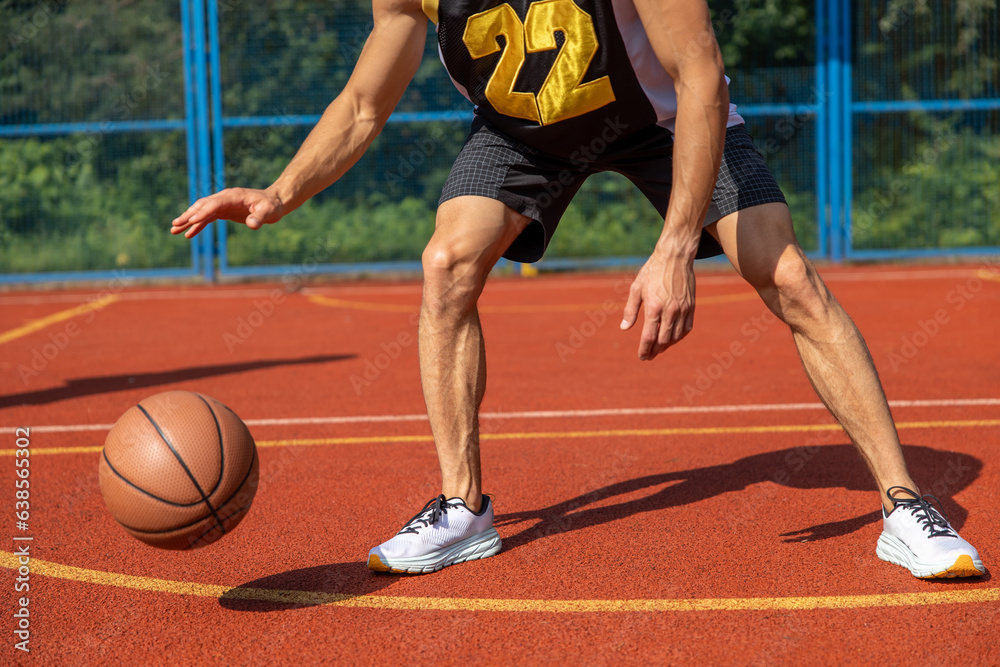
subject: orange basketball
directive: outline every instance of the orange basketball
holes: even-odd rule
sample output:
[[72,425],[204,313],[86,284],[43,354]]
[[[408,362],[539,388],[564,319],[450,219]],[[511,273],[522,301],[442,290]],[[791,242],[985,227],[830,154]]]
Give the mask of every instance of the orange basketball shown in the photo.
[[107,508],[129,534],[157,548],[183,550],[202,547],[215,541],[236,527],[249,510],[257,489],[259,464],[254,440],[240,418],[222,403],[210,397],[186,391],[168,391],[145,399],[125,412],[108,433],[99,466],[100,487]]

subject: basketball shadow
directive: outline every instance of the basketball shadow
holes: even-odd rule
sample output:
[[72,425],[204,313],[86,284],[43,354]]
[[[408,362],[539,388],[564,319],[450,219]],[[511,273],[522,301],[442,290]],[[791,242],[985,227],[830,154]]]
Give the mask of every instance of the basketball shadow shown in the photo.
[[153,387],[186,381],[280,366],[319,364],[356,358],[354,354],[320,355],[295,359],[275,359],[229,364],[198,366],[168,371],[70,379],[63,386],[23,393],[0,396],[0,408],[24,405],[39,405],[76,397],[114,392],[131,389]]
[[394,583],[397,577],[371,577],[365,562],[338,563],[299,569],[268,576],[241,585],[228,591],[219,598],[219,605],[230,610],[248,612],[265,612],[284,611],[332,603],[376,592]]
[[[774,514],[769,505],[777,486],[800,489],[842,488],[853,491],[874,489],[874,483],[853,445],[825,445],[787,449],[750,456],[727,464],[641,477],[612,484],[542,509],[497,515],[495,525],[511,527],[524,523],[530,524],[519,532],[503,537],[504,550],[509,551],[554,534],[587,528],[655,511],[692,504],[727,493],[744,491],[743,497],[734,495],[731,510],[734,516],[743,520],[769,523],[786,542],[814,541],[847,535],[879,520],[881,516],[876,497],[872,494],[873,511],[850,519],[808,526],[797,526],[795,505],[789,505],[786,512]],[[952,496],[969,486],[981,473],[983,462],[970,455],[917,446],[903,446],[911,477],[921,486],[921,493],[938,495],[953,526],[959,530],[967,517],[967,511],[952,500]],[[661,486],[665,488],[638,499],[607,504],[607,500]]]

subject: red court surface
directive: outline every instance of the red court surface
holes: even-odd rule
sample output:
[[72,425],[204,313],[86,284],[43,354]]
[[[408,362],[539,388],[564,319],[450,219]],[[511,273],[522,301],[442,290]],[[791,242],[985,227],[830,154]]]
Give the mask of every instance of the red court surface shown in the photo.
[[[629,277],[621,274],[493,279],[481,300],[489,361],[489,381],[482,422],[485,489],[494,496],[503,549],[497,556],[422,576],[376,575],[365,569],[366,550],[394,534],[438,490],[439,476],[418,379],[415,318],[419,284],[326,284],[293,290],[295,278],[272,285],[155,288],[134,286],[0,294],[0,463],[5,512],[0,662],[8,664],[589,664],[1000,664],[1000,590],[990,575],[975,580],[923,581],[875,557],[880,502],[861,460],[814,394],[801,368],[788,329],[767,315],[757,296],[731,273],[700,273],[694,332],[654,363],[637,361],[638,332],[617,329]],[[867,339],[893,408],[912,474],[924,492],[938,494],[953,524],[978,548],[988,568],[1000,564],[1000,345],[1000,266],[827,268],[822,272]],[[109,425],[145,396],[172,389],[194,390],[222,400],[247,422],[258,444],[261,462],[258,495],[244,523],[217,543],[193,552],[158,551],[129,537],[106,512],[98,485],[98,456]],[[21,531],[14,518],[17,428],[30,429],[30,517]],[[30,656],[15,648],[19,599],[29,597]],[[15,592],[18,548],[30,544],[29,592]]]

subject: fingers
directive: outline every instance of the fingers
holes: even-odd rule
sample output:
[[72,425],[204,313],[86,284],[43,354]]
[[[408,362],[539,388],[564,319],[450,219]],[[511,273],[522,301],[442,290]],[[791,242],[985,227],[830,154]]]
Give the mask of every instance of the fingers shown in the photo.
[[202,231],[205,227],[216,219],[214,216],[204,217],[206,216],[199,216],[197,217],[190,217],[185,220],[175,220],[170,230],[172,234],[184,233],[185,238],[190,239]]
[[678,308],[672,320],[672,326],[669,332],[669,337],[670,341],[668,346],[677,343],[685,337],[693,327],[693,317],[694,311],[693,306],[688,308]]
[[658,306],[655,302],[647,301],[645,315],[645,321],[639,347],[639,358],[644,361],[651,360],[669,348],[682,340],[693,329],[693,305],[687,308],[675,305],[667,306]]
[[679,342],[686,337],[693,327],[694,307],[694,303],[674,306],[671,310],[670,318],[669,320],[670,324],[665,333],[665,349]]
[[251,229],[256,230],[269,222],[275,211],[275,207],[273,203],[265,199],[252,204],[249,208],[249,213],[246,219],[245,224]]
[[266,224],[277,222],[281,217],[281,202],[267,195],[264,191],[239,188],[231,188],[198,200],[182,214],[172,221],[171,233],[175,234],[184,233],[185,237],[192,238],[209,224],[217,220],[229,220],[239,223],[243,223],[255,230]]
[[644,283],[641,272],[631,286],[623,314],[623,319],[620,326],[620,330],[628,330],[636,323],[641,306],[644,312],[644,323],[640,337],[639,349],[638,353],[640,360],[650,360],[675,342],[672,338],[674,326],[671,314],[664,312],[664,304],[654,296],[644,298],[643,293]]
[[684,337],[693,330],[694,322],[694,316],[695,308],[693,303],[684,319],[684,327],[677,341]]
[[[260,202],[248,204],[248,191],[240,188],[230,188],[200,199],[195,202],[182,214],[172,221],[171,233],[178,234],[183,232],[186,238],[192,238],[211,223],[217,220],[231,219],[237,222],[242,222],[253,213],[254,206],[259,206]],[[266,221],[264,215],[256,215],[257,224],[248,225],[256,229]],[[271,214],[272,210],[265,210],[264,213]],[[268,208],[273,209],[273,205]]]
[[170,232],[175,235],[182,233],[189,239],[194,237],[210,223],[218,219],[214,213],[215,208],[209,198],[203,198],[195,202],[183,213],[172,221]]
[[623,313],[623,319],[620,325],[620,329],[624,331],[629,329],[635,324],[642,301],[642,288],[637,277],[630,289],[628,298]]
[[659,353],[661,345],[659,338],[661,330],[660,321],[658,315],[652,315],[648,306],[643,329],[640,337],[639,350],[639,360],[652,360]]
[[623,318],[620,327],[623,331],[629,329],[636,323],[640,306],[643,310],[644,319],[638,352],[639,360],[651,360],[664,351],[684,338],[693,329],[694,309],[694,286],[693,279],[687,282],[681,281],[681,287],[670,290],[665,289],[661,280],[651,284],[646,278],[648,274],[645,266],[632,283],[623,313]]

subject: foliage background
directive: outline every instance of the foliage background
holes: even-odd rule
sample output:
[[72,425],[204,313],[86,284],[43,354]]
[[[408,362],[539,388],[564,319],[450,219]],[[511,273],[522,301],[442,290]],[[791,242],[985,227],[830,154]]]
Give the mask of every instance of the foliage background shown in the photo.
[[[177,131],[121,133],[99,132],[0,139],[0,272],[183,266],[191,262],[188,243],[167,233],[168,222],[189,203],[185,134]],[[182,49],[178,3],[125,0],[102,2],[0,0],[0,125],[184,118]],[[923,248],[1000,245],[1000,111],[926,112],[855,115],[854,246],[861,248]],[[343,179],[274,227],[257,234],[231,224],[227,253],[230,265],[296,263],[321,246],[333,261],[416,260],[431,231],[439,190],[465,137],[466,121],[390,124],[359,164]],[[356,1],[220,0],[223,115],[284,117],[320,113],[346,82],[370,26],[369,5]],[[999,0],[882,0],[854,3],[854,99],[863,101],[1000,97]],[[812,0],[712,0],[713,19],[731,80],[731,97],[735,103],[817,103],[822,93],[815,89],[815,10]],[[663,223],[634,187],[616,175],[592,177],[567,213],[547,257],[645,255],[652,246]],[[788,196],[800,241],[808,249],[817,249],[815,118],[808,116],[748,118],[748,126]],[[307,127],[227,128],[224,178],[229,186],[266,187],[280,172],[308,131]],[[470,107],[447,80],[431,35],[420,70],[398,109],[402,111],[452,110],[467,113]]]

